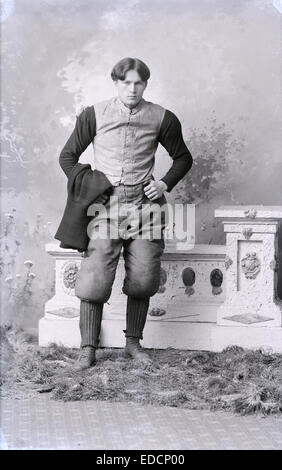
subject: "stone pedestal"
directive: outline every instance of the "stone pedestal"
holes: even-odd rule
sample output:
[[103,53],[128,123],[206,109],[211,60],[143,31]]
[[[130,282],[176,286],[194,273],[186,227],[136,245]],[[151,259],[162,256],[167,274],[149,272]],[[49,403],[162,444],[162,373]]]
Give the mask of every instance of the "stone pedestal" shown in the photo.
[[226,293],[225,300],[218,310],[217,317],[217,325],[230,326],[261,327],[266,328],[281,327],[282,302],[277,298],[277,270],[278,248],[277,231],[282,215],[282,207],[254,206],[222,206],[215,211],[215,217],[223,218],[224,230],[226,234],[226,257],[225,262],[226,270],[225,285]]
[[53,320],[57,317],[61,319],[71,319],[80,315],[79,314],[80,300],[75,296],[74,291],[77,273],[80,267],[81,260],[82,258],[80,253],[74,250],[60,248],[58,244],[46,244],[46,251],[55,259],[55,295],[45,305],[45,319]]

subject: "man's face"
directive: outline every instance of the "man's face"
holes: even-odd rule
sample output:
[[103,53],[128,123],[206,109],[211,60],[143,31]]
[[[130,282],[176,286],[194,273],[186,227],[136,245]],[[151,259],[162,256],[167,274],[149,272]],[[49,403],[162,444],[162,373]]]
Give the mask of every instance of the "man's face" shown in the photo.
[[117,87],[118,92],[118,96],[125,106],[132,108],[136,106],[141,99],[143,95],[145,89],[148,83],[143,81],[136,70],[131,70],[127,72],[124,80],[118,80],[114,83]]

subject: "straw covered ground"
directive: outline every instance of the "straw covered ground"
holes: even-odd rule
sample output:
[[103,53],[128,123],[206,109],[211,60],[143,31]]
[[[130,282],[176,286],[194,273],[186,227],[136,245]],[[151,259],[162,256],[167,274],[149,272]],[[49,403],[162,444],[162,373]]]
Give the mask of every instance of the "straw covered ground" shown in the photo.
[[73,365],[79,354],[79,350],[53,345],[47,348],[42,348],[37,345],[37,339],[27,335],[24,331],[2,326],[1,331],[1,378],[2,398],[16,398],[23,399],[42,393],[49,393],[51,398],[64,401],[85,400],[105,400],[115,402],[126,402],[197,409],[227,410],[243,414],[277,414],[282,412],[282,355],[274,354],[269,350],[246,350],[235,346],[227,348],[222,353],[186,351],[172,349],[147,351],[153,361],[153,365],[145,366],[126,357],[122,349],[99,349],[97,356],[97,364],[90,369],[79,373],[73,370]]

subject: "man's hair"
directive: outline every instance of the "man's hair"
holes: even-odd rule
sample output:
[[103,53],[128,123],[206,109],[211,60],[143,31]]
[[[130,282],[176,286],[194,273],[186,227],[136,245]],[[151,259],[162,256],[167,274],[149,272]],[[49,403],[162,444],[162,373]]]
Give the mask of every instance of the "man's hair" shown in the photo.
[[127,57],[119,61],[113,68],[111,73],[111,77],[113,81],[124,80],[127,72],[131,70],[135,70],[140,76],[143,81],[147,81],[150,76],[150,71],[146,64],[139,59]]

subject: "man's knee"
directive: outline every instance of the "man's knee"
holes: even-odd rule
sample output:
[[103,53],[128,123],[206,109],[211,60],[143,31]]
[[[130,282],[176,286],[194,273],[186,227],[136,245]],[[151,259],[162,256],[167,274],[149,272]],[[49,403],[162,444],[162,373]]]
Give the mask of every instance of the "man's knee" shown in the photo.
[[87,300],[92,302],[105,303],[110,299],[112,289],[105,289],[103,290],[99,289],[99,290],[92,286],[84,286],[78,285],[75,289],[75,295],[82,300]]
[[89,300],[90,301],[104,303],[108,301],[111,295],[113,281],[113,277],[107,278],[101,275],[101,273],[99,277],[94,275],[94,273],[79,273],[79,274],[76,280],[75,289],[75,295],[81,299]]
[[148,276],[137,276],[131,279],[125,278],[122,290],[124,294],[137,298],[145,298],[150,297],[156,294],[159,288],[160,284],[160,275],[156,275],[152,278],[148,273]]

